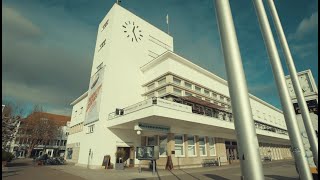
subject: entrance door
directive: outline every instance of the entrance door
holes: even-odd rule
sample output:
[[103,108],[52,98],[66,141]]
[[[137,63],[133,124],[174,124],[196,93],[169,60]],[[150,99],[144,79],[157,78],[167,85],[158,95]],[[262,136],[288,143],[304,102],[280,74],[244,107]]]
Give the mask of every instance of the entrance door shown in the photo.
[[130,166],[130,162],[131,150],[130,152],[131,147],[117,147],[117,150],[119,150],[123,149],[125,152],[125,156],[123,160],[123,161],[127,167]]
[[241,162],[239,160],[239,158],[236,142],[232,142],[226,141],[225,146],[226,144],[226,149],[227,159],[230,164],[235,163]]

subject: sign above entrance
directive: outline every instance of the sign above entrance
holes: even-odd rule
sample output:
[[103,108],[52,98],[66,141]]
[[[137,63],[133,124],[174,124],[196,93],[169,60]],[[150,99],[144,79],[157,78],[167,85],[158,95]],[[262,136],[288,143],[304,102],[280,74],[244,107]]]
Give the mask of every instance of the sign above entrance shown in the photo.
[[141,123],[139,123],[138,126],[140,129],[141,130],[146,130],[157,131],[166,132],[166,133],[170,132],[170,127],[166,126],[156,125]]

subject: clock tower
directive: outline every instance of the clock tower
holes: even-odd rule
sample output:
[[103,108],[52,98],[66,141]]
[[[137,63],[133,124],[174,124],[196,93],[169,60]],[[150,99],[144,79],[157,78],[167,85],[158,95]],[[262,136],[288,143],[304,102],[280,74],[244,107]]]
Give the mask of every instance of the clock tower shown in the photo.
[[[300,85],[302,89],[304,97],[306,101],[310,114],[310,116],[314,130],[315,130],[317,135],[318,135],[318,91],[317,86],[313,77],[310,69],[303,71],[297,73],[299,80]],[[313,159],[313,155],[311,150],[310,149],[310,145],[304,124],[299,106],[297,102],[297,98],[295,94],[290,76],[286,76],[286,82],[293,105],[295,110],[297,122],[305,149],[306,153],[306,156],[309,166],[313,168],[313,169],[317,167],[316,166]]]
[[140,69],[141,67],[167,51],[173,51],[173,38],[169,35],[132,13],[115,3],[112,8],[102,20],[97,29],[97,37],[95,46],[87,100],[86,115],[84,121],[84,128],[88,129],[88,133],[82,138],[81,150],[79,153],[79,164],[87,164],[93,168],[97,168],[101,167],[101,161],[106,154],[111,156],[112,161],[115,162],[115,153],[119,147],[133,148],[141,143],[141,136],[127,137],[131,131],[112,129],[106,128],[108,116],[118,108],[123,108],[144,100],[144,96],[142,95],[145,91],[144,87],[141,85],[145,83],[145,78],[143,73]]

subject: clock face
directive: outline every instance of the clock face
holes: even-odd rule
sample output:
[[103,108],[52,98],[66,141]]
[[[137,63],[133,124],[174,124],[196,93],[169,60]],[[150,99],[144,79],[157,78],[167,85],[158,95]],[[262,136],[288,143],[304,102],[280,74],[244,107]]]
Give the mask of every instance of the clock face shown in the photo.
[[141,28],[136,24],[134,24],[136,23],[132,21],[128,21],[124,23],[122,27],[123,27],[123,31],[128,39],[132,42],[138,42],[142,40],[143,36]]
[[[314,91],[311,84],[310,79],[307,73],[302,74],[298,75],[299,82],[303,93],[305,95],[307,95],[313,92],[314,92]],[[290,96],[292,97],[296,97],[294,89],[292,83],[291,79],[289,78],[290,79],[286,79],[286,83],[289,91]]]
[[291,79],[286,79],[286,83],[288,88],[290,97],[295,97],[295,94]]
[[313,90],[308,74],[306,73],[307,74],[302,74],[297,77],[299,77],[299,81],[303,92],[304,94],[308,94],[313,92]]

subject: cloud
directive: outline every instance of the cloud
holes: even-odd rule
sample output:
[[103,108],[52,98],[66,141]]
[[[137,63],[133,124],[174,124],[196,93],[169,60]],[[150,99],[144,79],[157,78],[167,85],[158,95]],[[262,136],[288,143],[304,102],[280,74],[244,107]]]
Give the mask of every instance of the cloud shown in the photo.
[[302,39],[306,36],[313,32],[317,32],[318,30],[318,12],[319,11],[315,12],[309,17],[303,19],[300,23],[295,33],[289,35],[289,39],[298,39],[296,40]]
[[299,57],[303,59],[314,54],[314,50],[318,49],[317,48],[318,43],[317,45],[317,43],[294,43],[291,47],[292,51],[293,49],[294,54],[298,55]]
[[41,34],[41,30],[34,24],[29,20],[22,16],[19,12],[12,8],[11,8],[4,5],[2,7],[2,33],[7,32],[17,35],[14,37],[19,38],[32,38],[39,37]]
[[[94,44],[94,41],[85,44],[86,51],[79,50],[84,46],[77,46],[78,51],[71,45],[88,39],[90,34],[94,34],[96,31],[90,32],[88,28],[80,23],[74,22],[70,25],[63,26],[63,21],[53,17],[41,22],[54,22],[54,24],[47,25],[48,29],[41,28],[37,25],[28,17],[14,8],[3,5],[3,17],[2,26],[3,24],[2,34],[3,38],[2,43],[2,85],[3,89],[2,94],[2,99],[12,97],[11,99],[18,102],[45,105],[48,112],[55,112],[62,114],[69,115],[71,112],[70,102],[86,91],[88,87],[92,58],[88,44]],[[69,43],[57,38],[59,34],[71,34],[71,31],[76,36],[74,43],[71,38],[68,39]],[[61,26],[65,27],[63,31],[54,31],[58,33],[50,32],[50,26]],[[77,37],[84,37],[85,38],[76,38]],[[81,29],[77,31],[74,29]]]

